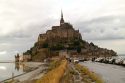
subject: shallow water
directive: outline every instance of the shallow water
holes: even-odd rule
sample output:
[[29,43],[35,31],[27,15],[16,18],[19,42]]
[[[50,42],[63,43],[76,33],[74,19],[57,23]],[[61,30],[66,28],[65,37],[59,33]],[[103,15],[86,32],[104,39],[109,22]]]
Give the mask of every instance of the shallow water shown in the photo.
[[14,73],[14,76],[17,75],[21,74],[25,72],[25,69],[23,64],[15,63],[0,63],[0,81],[4,80],[8,78],[12,77],[12,73]]
[[124,55],[120,55],[117,57],[121,58],[125,58],[125,54]]
[[120,54],[117,56],[113,56],[113,58],[115,58],[118,59],[116,58],[125,59],[125,54],[123,55],[124,54],[120,55]]

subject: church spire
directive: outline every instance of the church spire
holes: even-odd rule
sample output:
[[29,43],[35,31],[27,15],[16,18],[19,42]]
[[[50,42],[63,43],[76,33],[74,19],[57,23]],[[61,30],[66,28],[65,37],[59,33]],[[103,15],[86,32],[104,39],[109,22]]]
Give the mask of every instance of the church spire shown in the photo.
[[61,14],[60,25],[64,24],[63,13],[61,9]]
[[63,18],[63,13],[61,9],[61,18]]

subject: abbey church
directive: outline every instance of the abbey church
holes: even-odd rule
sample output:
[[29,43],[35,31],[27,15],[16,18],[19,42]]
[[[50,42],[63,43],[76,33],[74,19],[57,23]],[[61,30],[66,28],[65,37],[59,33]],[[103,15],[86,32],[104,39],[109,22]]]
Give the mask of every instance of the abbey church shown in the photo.
[[63,13],[61,11],[61,15],[60,24],[59,26],[52,26],[52,30],[48,30],[45,34],[40,34],[38,38],[38,42],[44,41],[48,41],[48,44],[53,44],[58,42],[63,43],[68,43],[74,40],[81,40],[82,38],[81,33],[80,35],[79,30],[74,30],[73,26],[69,23],[67,23],[65,22],[63,17]]

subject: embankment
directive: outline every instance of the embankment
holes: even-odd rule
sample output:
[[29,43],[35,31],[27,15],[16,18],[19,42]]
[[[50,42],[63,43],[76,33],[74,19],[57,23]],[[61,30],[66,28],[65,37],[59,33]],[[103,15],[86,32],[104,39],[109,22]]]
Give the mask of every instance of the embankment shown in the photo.
[[64,74],[67,67],[67,61],[66,60],[62,60],[59,66],[53,69],[46,74],[41,78],[36,81],[36,83],[59,83]]

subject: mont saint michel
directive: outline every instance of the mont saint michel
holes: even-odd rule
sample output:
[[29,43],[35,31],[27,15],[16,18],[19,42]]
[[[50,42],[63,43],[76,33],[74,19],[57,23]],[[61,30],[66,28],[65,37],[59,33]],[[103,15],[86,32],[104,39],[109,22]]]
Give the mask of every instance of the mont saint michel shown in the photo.
[[125,0],[0,0],[0,83],[125,83],[125,22]]
[[[90,70],[87,68],[96,68],[92,70],[97,70],[99,73],[101,68],[102,72],[103,71],[107,72],[107,70],[103,69],[104,62],[106,64],[112,64],[125,66],[124,64],[124,60],[117,61],[120,59],[113,58],[118,56],[116,52],[112,50],[110,50],[106,48],[102,48],[98,46],[91,42],[92,43],[88,43],[85,39],[84,41],[84,36],[81,35],[80,30],[75,30],[72,24],[66,22],[63,15],[63,13],[61,10],[61,16],[60,20],[59,25],[51,27],[51,30],[47,30],[46,33],[43,33],[39,34],[37,41],[35,42],[33,47],[32,47],[21,55],[22,54],[17,54],[15,57],[15,63],[17,64],[21,64],[25,62],[41,62],[45,64],[43,65],[47,65],[49,66],[44,66],[45,67],[45,71],[43,67],[43,66],[39,66],[37,71],[38,75],[41,75],[42,74],[43,76],[38,79],[33,79],[29,81],[27,80],[22,82],[27,83],[28,81],[28,83],[32,82],[33,83],[83,83],[81,82],[90,83],[104,83],[105,80],[104,80]],[[111,71],[109,67],[108,72],[109,70],[108,74]],[[44,74],[39,72],[43,72],[48,74]],[[20,80],[21,82],[20,76],[18,80]],[[98,65],[94,64],[97,62]],[[34,75],[35,75],[35,73],[31,73]],[[95,65],[95,67],[92,66]],[[96,67],[100,66],[99,67],[99,68]],[[26,68],[25,71],[27,70],[28,71]],[[111,68],[113,67],[112,65]]]
[[78,31],[80,30],[75,30],[72,24],[65,22],[65,20],[63,16],[63,12],[61,10],[61,13],[60,24],[56,26],[52,26],[52,28],[51,30],[47,30],[46,33],[43,33],[39,34],[38,39],[37,41],[31,49],[26,51],[26,52],[23,53],[24,58],[26,56],[31,56],[31,59],[34,61],[43,61],[44,59],[56,56],[60,56],[64,54],[65,55],[68,57],[78,57],[76,58],[80,57],[85,58],[99,57],[101,56],[106,57],[117,56],[117,53],[112,50],[109,50],[105,48],[98,47],[98,46],[93,44],[92,42],[90,43],[88,43],[88,42],[84,40],[84,36],[82,37],[80,32]]

